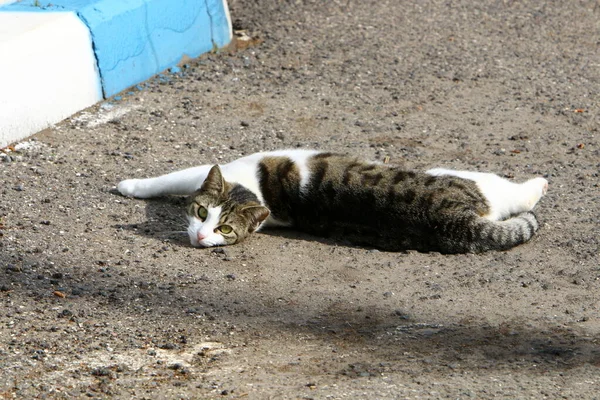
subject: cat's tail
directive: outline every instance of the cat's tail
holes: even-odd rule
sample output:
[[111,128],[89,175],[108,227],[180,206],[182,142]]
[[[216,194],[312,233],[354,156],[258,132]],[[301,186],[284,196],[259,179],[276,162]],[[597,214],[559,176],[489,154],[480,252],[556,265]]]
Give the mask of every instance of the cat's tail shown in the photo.
[[492,250],[506,250],[529,241],[540,227],[534,212],[523,212],[506,220],[500,221],[491,220],[481,217],[477,217],[471,220],[467,232],[463,231],[458,237],[450,235],[449,240],[443,241],[444,252],[453,253],[471,252],[476,253]]
[[474,236],[472,245],[472,252],[478,252],[490,250],[506,250],[529,241],[540,227],[534,212],[523,212],[506,220],[500,221],[494,221],[483,218],[478,218],[473,230]]

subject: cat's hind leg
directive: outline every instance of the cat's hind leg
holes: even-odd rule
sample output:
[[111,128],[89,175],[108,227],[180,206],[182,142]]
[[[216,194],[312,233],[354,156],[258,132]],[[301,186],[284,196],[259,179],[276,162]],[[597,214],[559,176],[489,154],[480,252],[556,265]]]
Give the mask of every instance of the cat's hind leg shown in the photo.
[[529,180],[523,183],[515,183],[491,173],[487,173],[467,171],[457,171],[438,168],[426,172],[434,176],[443,175],[451,175],[475,181],[479,189],[488,201],[490,208],[490,212],[485,217],[491,220],[503,220],[513,215],[532,210],[535,206],[542,196],[546,194],[548,187],[548,183],[546,179],[540,177]]
[[502,220],[521,213],[532,211],[535,206],[544,194],[547,192],[548,184],[547,180],[543,178],[535,178],[522,183],[515,183],[495,175],[489,174],[496,178],[488,178],[480,180],[475,180],[478,186],[490,204],[491,211],[487,218],[494,220]]
[[148,198],[166,195],[189,195],[199,188],[205,180],[212,165],[201,165],[203,166],[194,167],[174,172],[164,175],[152,178],[142,179],[130,179],[121,181],[117,187],[118,191],[125,196],[141,198]]

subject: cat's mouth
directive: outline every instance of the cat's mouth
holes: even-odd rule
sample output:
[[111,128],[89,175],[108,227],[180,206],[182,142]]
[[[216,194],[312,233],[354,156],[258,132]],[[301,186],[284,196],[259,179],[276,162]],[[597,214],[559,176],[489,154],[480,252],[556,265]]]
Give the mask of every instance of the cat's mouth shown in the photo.
[[203,248],[210,247],[213,245],[204,241],[199,241],[194,237],[191,234],[190,237],[190,242],[192,246],[198,248]]
[[206,238],[202,240],[198,240],[197,235],[196,233],[192,233],[190,232],[189,234],[190,242],[193,247],[200,248],[205,248],[212,247],[220,245],[223,245],[223,243],[219,243],[216,241],[209,238]]
[[209,243],[199,242],[195,247],[200,248],[204,248],[213,247],[217,245],[216,243]]

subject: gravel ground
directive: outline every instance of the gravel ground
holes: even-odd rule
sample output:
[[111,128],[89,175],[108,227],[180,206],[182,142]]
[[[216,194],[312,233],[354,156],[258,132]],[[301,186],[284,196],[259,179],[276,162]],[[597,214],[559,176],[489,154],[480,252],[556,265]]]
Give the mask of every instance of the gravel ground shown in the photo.
[[[235,27],[250,38],[225,51],[188,62],[179,73],[166,73],[40,133],[1,157],[0,234],[0,398],[250,398],[254,399],[493,398],[600,398],[600,240],[599,181],[600,5],[594,1],[454,1],[235,1],[230,2]],[[239,245],[220,249],[194,249],[187,242],[180,197],[144,201],[124,198],[114,193],[114,185],[123,178],[151,176],[198,164],[224,162],[255,151],[298,147],[343,151],[419,169],[438,166],[488,171],[519,180],[542,175],[550,181],[549,193],[536,208],[543,227],[531,242],[507,252],[459,255],[392,253],[353,247],[285,230],[264,232]]]

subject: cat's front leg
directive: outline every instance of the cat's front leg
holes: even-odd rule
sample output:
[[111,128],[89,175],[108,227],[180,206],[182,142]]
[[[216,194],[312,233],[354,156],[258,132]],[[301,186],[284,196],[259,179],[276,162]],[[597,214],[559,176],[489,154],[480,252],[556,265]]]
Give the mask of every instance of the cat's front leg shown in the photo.
[[175,172],[157,177],[144,179],[129,179],[121,181],[117,187],[118,191],[123,195],[128,197],[145,198],[149,198],[167,195],[190,195],[202,185],[212,165],[204,165]]
[[121,181],[117,186],[118,191],[123,195],[128,197],[145,198],[149,198],[159,196],[158,189],[153,182],[156,178],[149,178],[147,179],[129,179]]

